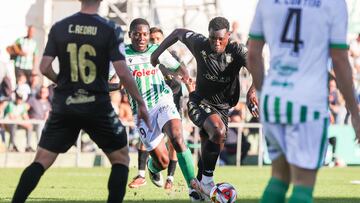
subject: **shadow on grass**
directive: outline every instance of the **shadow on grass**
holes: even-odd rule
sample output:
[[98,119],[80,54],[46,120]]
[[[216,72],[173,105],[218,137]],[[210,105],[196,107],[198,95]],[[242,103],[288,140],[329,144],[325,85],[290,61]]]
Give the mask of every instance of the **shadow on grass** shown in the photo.
[[[27,203],[66,203],[64,202],[73,203],[103,203],[106,201],[93,201],[89,200],[85,201],[84,200],[78,201],[80,200],[65,200],[49,198],[47,199],[42,198],[40,199],[32,198],[27,201]],[[360,201],[360,197],[358,198],[315,198],[315,199],[314,203],[359,203]],[[191,201],[187,200],[125,200],[124,203],[170,203],[168,202],[175,203],[187,203]],[[236,202],[243,203],[258,203],[260,199],[240,199]],[[4,200],[0,199],[0,202],[11,202],[8,200]]]

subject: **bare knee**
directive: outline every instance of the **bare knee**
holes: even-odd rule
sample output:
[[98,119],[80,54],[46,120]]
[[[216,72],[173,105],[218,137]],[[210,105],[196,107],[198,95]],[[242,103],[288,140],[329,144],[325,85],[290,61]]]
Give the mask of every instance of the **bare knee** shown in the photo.
[[210,135],[209,139],[213,142],[217,144],[221,144],[225,143],[226,139],[226,130],[225,126],[219,124],[215,124],[213,127],[212,133],[210,133]]
[[176,152],[181,152],[185,150],[186,150],[186,145],[185,147],[183,136],[180,134],[173,134],[173,135],[171,138],[169,135],[169,138]]
[[112,165],[115,164],[121,164],[127,166],[129,166],[129,163],[130,161],[128,147],[124,147],[120,149],[106,154],[109,160]]
[[153,158],[153,161],[155,161],[158,168],[158,169],[163,170],[167,169],[169,164],[169,158],[167,154],[165,154],[159,157]]

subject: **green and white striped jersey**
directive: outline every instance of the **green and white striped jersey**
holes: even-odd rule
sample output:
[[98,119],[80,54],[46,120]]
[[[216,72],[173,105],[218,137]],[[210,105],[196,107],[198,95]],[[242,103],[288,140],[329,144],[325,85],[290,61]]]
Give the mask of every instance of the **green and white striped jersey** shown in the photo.
[[[126,45],[125,50],[126,63],[132,74],[135,80],[140,93],[149,111],[159,102],[162,97],[167,96],[172,97],[172,92],[169,86],[165,82],[164,78],[158,66],[154,67],[151,65],[150,60],[151,55],[158,47],[158,45],[150,44],[145,52],[138,52],[133,49],[130,45]],[[167,68],[171,70],[176,71],[180,66],[179,62],[166,50],[159,58],[159,62]],[[130,97],[130,103],[133,113],[133,114],[137,114],[137,110],[136,101]]]
[[345,0],[307,0],[302,1],[298,0],[294,1],[280,0],[259,0],[256,11],[250,30],[250,38],[256,40],[263,40],[269,45],[270,51],[270,68],[264,80],[262,91],[262,118],[269,122],[284,123],[293,123],[304,122],[315,119],[324,118],[328,116],[328,66],[329,52],[330,48],[347,49],[346,39],[347,35],[347,9]]
[[21,68],[19,69],[27,70],[31,70],[33,67],[34,58],[34,54],[37,54],[38,50],[36,41],[34,39],[30,39],[25,37],[21,38],[18,38],[15,43],[20,46],[22,51],[23,51],[28,54],[25,56],[17,56],[15,59],[15,66]]

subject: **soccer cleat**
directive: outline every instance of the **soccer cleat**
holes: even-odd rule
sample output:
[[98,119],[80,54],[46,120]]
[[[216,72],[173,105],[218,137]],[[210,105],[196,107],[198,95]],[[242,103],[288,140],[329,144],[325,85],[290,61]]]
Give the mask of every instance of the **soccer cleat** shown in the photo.
[[171,190],[173,187],[173,181],[171,179],[167,179],[165,183],[164,189],[165,188],[167,190]]
[[200,184],[200,186],[202,193],[206,195],[206,197],[210,198],[208,197],[210,197],[210,193],[212,189],[215,185],[214,182],[210,182],[205,184],[205,183],[201,181]]
[[158,187],[162,188],[164,184],[164,182],[161,172],[156,173],[152,173],[149,169],[148,167],[148,170],[150,175],[150,179],[153,184]]
[[142,175],[136,175],[138,176],[134,177],[131,183],[128,184],[129,188],[136,188],[146,185],[146,181],[145,177],[140,176]]
[[193,202],[204,202],[204,199],[202,195],[197,191],[195,189],[189,188],[189,193],[190,201]]

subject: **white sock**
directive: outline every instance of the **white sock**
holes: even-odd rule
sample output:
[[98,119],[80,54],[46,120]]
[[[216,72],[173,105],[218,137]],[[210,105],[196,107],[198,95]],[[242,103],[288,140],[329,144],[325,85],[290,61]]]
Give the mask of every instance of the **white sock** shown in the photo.
[[174,176],[169,176],[166,178],[172,182],[174,182]]
[[208,176],[202,175],[202,178],[201,182],[204,182],[202,183],[207,184],[211,182],[214,182],[213,177],[214,176]]
[[145,178],[145,170],[139,170],[138,172],[138,176],[139,174],[140,176]]

